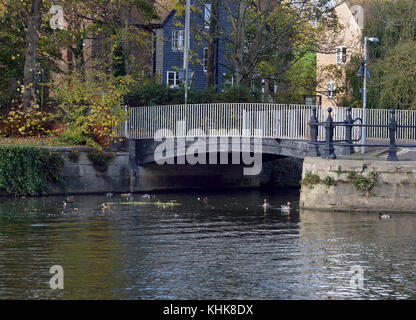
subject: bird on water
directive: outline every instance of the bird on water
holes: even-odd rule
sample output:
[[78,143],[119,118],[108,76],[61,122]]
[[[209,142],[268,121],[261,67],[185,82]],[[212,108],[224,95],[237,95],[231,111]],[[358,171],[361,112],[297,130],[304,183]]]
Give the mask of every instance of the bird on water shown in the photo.
[[281,205],[281,212],[285,214],[290,214],[290,210],[292,209],[291,206],[292,205],[289,201],[286,205]]
[[391,219],[391,215],[380,213],[379,212],[378,218],[381,219]]
[[129,201],[132,200],[133,200],[133,198],[131,194],[132,193],[124,193],[126,194],[121,194],[121,197],[124,198]]
[[101,208],[102,206],[102,210],[112,209],[114,207],[105,203],[102,203]]
[[269,208],[270,206],[270,205],[266,198],[264,200],[263,206],[262,204],[263,208]]

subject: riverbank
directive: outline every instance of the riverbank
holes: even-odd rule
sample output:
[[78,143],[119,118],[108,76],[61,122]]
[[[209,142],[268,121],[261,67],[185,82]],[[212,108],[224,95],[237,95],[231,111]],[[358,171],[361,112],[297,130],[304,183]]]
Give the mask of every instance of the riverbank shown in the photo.
[[409,161],[391,162],[379,160],[363,159],[348,160],[344,159],[334,160],[327,160],[319,158],[306,158],[303,165],[302,184],[300,199],[300,208],[327,211],[353,211],[376,212],[386,211],[391,212],[416,212],[416,161]]

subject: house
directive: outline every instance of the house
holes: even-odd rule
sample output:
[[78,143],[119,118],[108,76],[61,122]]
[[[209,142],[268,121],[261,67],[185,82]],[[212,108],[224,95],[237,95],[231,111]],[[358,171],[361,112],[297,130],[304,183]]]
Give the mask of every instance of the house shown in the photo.
[[[178,87],[182,84],[183,79],[179,70],[183,68],[185,32],[184,28],[185,22],[185,17],[178,15],[175,9],[168,10],[168,5],[164,5],[164,12],[159,13],[160,19],[159,23],[153,23],[152,28],[155,35],[154,56],[154,72],[164,84],[172,88]],[[197,8],[191,15],[190,22],[191,26],[190,39],[190,57],[189,68],[191,71],[190,86],[197,90],[202,90],[206,88],[207,78],[207,65],[208,43],[204,36],[208,33],[211,10],[211,4],[200,1],[191,1],[191,5]],[[215,74],[214,81],[218,90],[222,90],[226,82],[228,72],[226,55],[225,54],[225,45],[222,40],[217,40],[215,59],[214,63],[215,69]],[[223,27],[229,25],[225,8],[220,3],[218,16],[219,24]],[[156,1],[159,3],[165,3],[169,1]]]
[[327,37],[333,46],[326,52],[317,54],[317,91],[321,96],[321,102],[323,106],[337,106],[339,102],[341,88],[344,87],[346,75],[345,74],[345,66],[354,55],[362,55],[362,40],[363,36],[362,32],[364,24],[365,10],[365,1],[361,0],[337,0],[336,12],[339,22],[342,27],[342,31],[334,35],[328,34]]

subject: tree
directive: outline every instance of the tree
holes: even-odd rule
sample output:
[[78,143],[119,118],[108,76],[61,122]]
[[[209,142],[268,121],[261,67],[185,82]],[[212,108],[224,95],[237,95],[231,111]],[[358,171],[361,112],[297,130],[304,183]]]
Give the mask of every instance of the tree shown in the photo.
[[218,38],[219,8],[220,0],[212,0],[210,8],[210,16],[208,36],[208,43],[207,66],[207,85],[206,83],[207,90],[215,85],[215,55],[217,48]]
[[[416,109],[416,64],[414,58],[414,53],[416,49],[416,8],[413,0],[395,0],[389,1],[375,0],[368,3],[366,23],[362,34],[379,38],[380,42],[369,47],[371,77],[368,81],[368,107],[375,108]],[[357,57],[349,62],[347,77],[348,90],[352,91],[351,98],[345,102],[351,104],[361,104],[361,97],[362,79],[357,78],[358,67],[363,57]]]
[[[114,72],[118,75],[124,75],[133,73],[138,74],[150,64],[139,53],[149,54],[150,46],[150,35],[146,29],[146,24],[155,17],[153,2],[146,0],[122,0],[109,2],[98,0],[64,0],[69,23],[68,28],[70,37],[67,42],[72,43],[68,49],[73,51],[77,70],[88,67],[89,61],[81,60],[87,56],[89,60],[95,58],[101,60],[102,70],[109,72]],[[79,44],[88,46],[86,48],[79,48]],[[91,51],[89,55],[85,55],[85,50]]]
[[[331,1],[295,1],[273,0],[262,1],[248,0],[243,1],[225,0],[226,9],[231,21],[232,31],[227,39],[234,49],[232,61],[235,66],[236,80],[237,85],[241,84],[246,85],[255,78],[267,79],[271,81],[280,81],[283,75],[298,60],[309,52],[316,50],[324,50],[328,44],[320,42],[320,33],[324,25],[328,28],[336,27],[336,18],[333,14],[333,6],[330,6]],[[298,55],[296,60],[294,54],[295,47]],[[266,66],[262,70],[261,66]]]
[[[194,0],[192,10],[193,15],[197,17],[197,21],[204,21],[204,14],[203,9],[206,3],[211,3],[210,28],[207,30],[199,24],[192,25],[192,31],[196,38],[209,43],[208,64],[208,85],[212,84],[210,64],[213,60],[213,49],[218,41],[224,44],[225,51],[219,53],[227,56],[227,67],[234,73],[235,85],[249,87],[253,81],[265,80],[269,83],[280,83],[288,80],[288,71],[307,55],[317,51],[323,52],[328,51],[332,44],[322,37],[324,29],[337,30],[339,27],[331,0],[306,0],[300,1],[286,0]],[[227,14],[226,22],[217,23],[218,10]],[[183,10],[179,9],[176,16],[183,16]]]
[[[2,106],[6,101],[9,106],[12,105],[22,104],[25,112],[30,112],[38,103],[37,85],[39,74],[42,70],[46,71],[54,69],[55,60],[59,57],[58,41],[51,36],[52,31],[47,20],[48,0],[28,0],[24,1],[9,1],[3,4],[2,11],[0,15],[0,63],[4,65],[6,70],[2,74],[0,85],[1,94],[0,94]],[[18,91],[22,92],[20,96],[16,95]]]
[[36,103],[36,97],[35,92],[37,71],[37,52],[41,21],[41,12],[42,0],[31,0],[30,10],[23,2],[22,6],[23,12],[27,22],[26,45],[24,72],[24,79],[23,83],[24,85],[22,102],[23,110],[26,113],[30,112],[34,107]]
[[[151,56],[146,50],[151,48],[150,33],[146,28],[149,21],[155,17],[153,0],[118,0],[114,1],[90,0],[60,0],[58,4],[64,9],[65,25],[64,30],[54,30],[50,25],[51,15],[47,13],[55,1],[45,0],[23,0],[15,1],[9,0],[0,2],[0,70],[2,75],[0,79],[0,103],[2,108],[0,116],[0,131],[10,126],[10,118],[18,135],[30,135],[38,129],[40,123],[51,122],[52,118],[45,115],[53,108],[56,115],[57,105],[62,105],[63,94],[58,87],[71,88],[71,83],[85,83],[98,90],[96,95],[87,95],[81,99],[85,106],[92,108],[97,105],[97,97],[105,97],[109,107],[113,107],[112,101],[109,97],[114,92],[125,91],[131,84],[132,77],[124,76],[130,74],[136,79],[148,77],[150,64],[146,59]],[[104,122],[108,109],[96,116],[97,128],[100,121]],[[112,86],[103,86],[99,81],[116,78]],[[46,105],[47,110],[43,110],[41,101],[53,102]],[[52,89],[51,99],[47,99],[48,87]],[[65,114],[60,120],[66,121]],[[101,124],[107,128],[108,124]],[[40,104],[40,110],[36,110]]]

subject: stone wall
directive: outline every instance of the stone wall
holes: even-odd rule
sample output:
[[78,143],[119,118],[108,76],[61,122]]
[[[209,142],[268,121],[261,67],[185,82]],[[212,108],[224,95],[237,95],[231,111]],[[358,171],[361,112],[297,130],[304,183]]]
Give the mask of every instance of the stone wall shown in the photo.
[[[284,157],[263,162],[261,175],[253,176],[247,176],[243,175],[244,165],[168,165],[160,166],[154,163],[142,166],[138,166],[135,159],[134,144],[130,144],[128,152],[114,152],[115,157],[108,162],[108,169],[104,172],[97,171],[88,157],[89,148],[75,148],[79,153],[79,157],[75,162],[71,160],[69,155],[73,149],[64,147],[56,148],[52,147],[48,149],[60,152],[64,160],[64,165],[62,173],[62,181],[50,185],[49,195],[74,194],[104,194],[108,192],[119,193],[147,192],[161,190],[202,189],[239,188],[254,188],[263,187],[272,188],[293,187],[298,188],[300,184],[303,160],[289,157]],[[0,196],[8,196],[4,191],[0,190]]]
[[56,151],[60,151],[65,161],[64,167],[62,173],[62,177],[65,182],[52,185],[50,194],[63,194],[67,193],[74,194],[97,193],[118,192],[129,192],[131,181],[129,157],[129,152],[116,152],[114,158],[110,161],[106,172],[100,172],[95,169],[90,161],[87,157],[88,152],[81,150],[79,153],[79,160],[75,162],[71,161],[68,156],[71,149],[62,149]]
[[73,163],[68,157],[71,149],[60,148],[55,151],[60,151],[65,161],[62,177],[65,182],[51,185],[50,195],[63,194],[86,194],[103,193],[146,192],[160,190],[173,190],[207,188],[249,188],[261,186],[261,176],[243,176],[243,166],[237,165],[197,165],[193,166],[173,165],[167,165],[161,166],[154,164],[143,166],[137,166],[134,159],[129,152],[116,152],[114,158],[110,161],[106,172],[97,171],[87,156],[89,150],[79,150],[79,160]]
[[[317,158],[305,158],[302,175],[302,185],[300,199],[300,208],[335,211],[393,211],[416,211],[416,161],[391,162],[374,160],[328,160]],[[350,172],[356,172],[355,176]]]
[[257,176],[243,176],[243,165],[167,165],[161,166],[154,164],[139,167],[129,152],[116,152],[114,159],[110,161],[107,172],[98,172],[87,158],[87,150],[81,151],[79,160],[74,163],[68,157],[70,150],[60,149],[65,161],[62,175],[65,183],[53,185],[50,194],[62,194],[67,193],[74,194],[99,193],[146,192],[160,190],[170,190],[212,188],[249,188],[266,187],[273,188],[292,187],[296,188],[300,186],[302,167],[302,160],[287,157],[271,161],[264,162],[262,173]]

